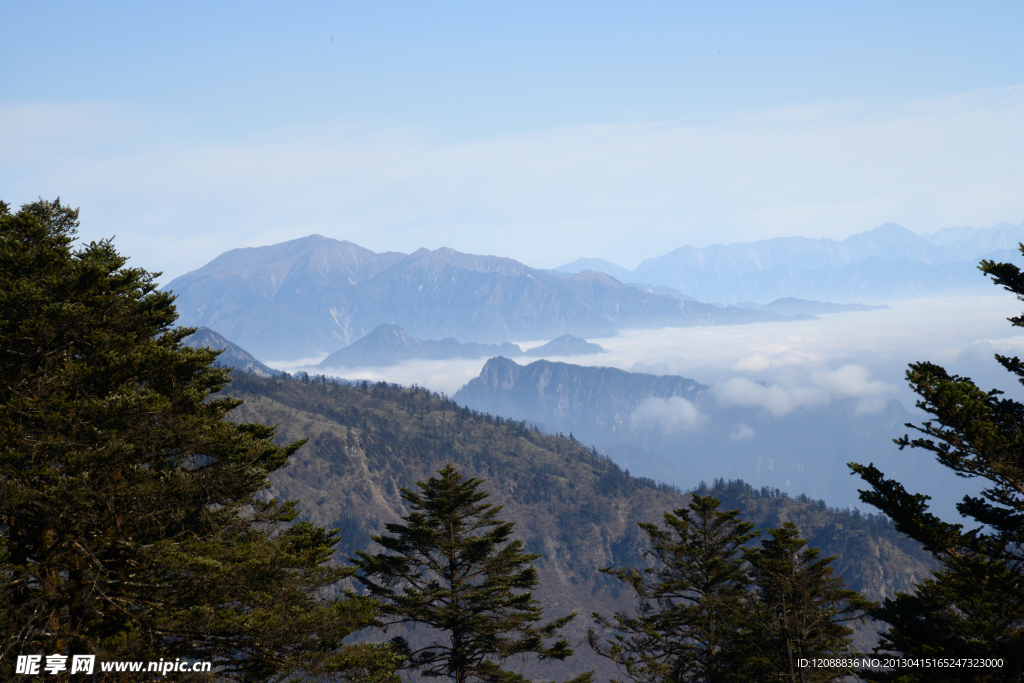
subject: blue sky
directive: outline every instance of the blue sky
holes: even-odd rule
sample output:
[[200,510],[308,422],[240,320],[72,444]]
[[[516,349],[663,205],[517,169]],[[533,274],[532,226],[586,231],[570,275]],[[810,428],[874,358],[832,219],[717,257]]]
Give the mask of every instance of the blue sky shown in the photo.
[[628,267],[677,247],[790,235],[844,237],[892,220],[919,232],[1024,219],[1024,46],[1018,37],[1024,16],[1022,3],[571,3],[12,3],[5,4],[0,54],[0,196],[15,203],[55,194],[82,208],[84,238],[117,235],[117,244],[136,264],[178,276],[230,248],[272,243],[316,232],[382,251],[450,246],[464,251],[505,255],[545,268],[583,256],[607,258]]

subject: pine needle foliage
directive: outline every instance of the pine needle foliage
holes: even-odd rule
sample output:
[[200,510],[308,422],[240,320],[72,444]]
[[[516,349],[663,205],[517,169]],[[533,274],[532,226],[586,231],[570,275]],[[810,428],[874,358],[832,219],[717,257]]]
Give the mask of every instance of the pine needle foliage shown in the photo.
[[[533,654],[543,660],[563,660],[574,654],[568,641],[557,632],[575,617],[575,613],[539,626],[543,610],[531,591],[538,585],[538,572],[529,564],[541,556],[524,552],[521,540],[511,540],[515,523],[498,519],[502,507],[483,502],[489,495],[478,488],[483,480],[463,477],[450,463],[425,482],[417,482],[418,492],[402,488],[402,495],[412,511],[403,518],[406,524],[386,524],[388,534],[372,537],[386,551],[375,555],[360,551],[352,562],[361,571],[357,576],[369,595],[382,603],[379,625],[385,628],[401,623],[428,628],[430,642],[414,648],[400,638],[395,643],[408,654],[405,666],[427,677],[447,678],[458,683],[478,681],[489,683],[526,683],[526,677],[502,667],[506,659]],[[592,680],[588,673],[573,680],[580,683]]]
[[603,642],[593,629],[588,632],[588,641],[595,652],[612,660],[629,679],[643,683],[659,683],[663,681],[722,683],[744,680],[739,649],[740,622],[748,583],[739,549],[757,535],[752,524],[739,520],[739,510],[720,511],[720,500],[712,496],[695,495],[688,507],[664,513],[664,527],[649,523],[638,524],[650,541],[651,548],[646,553],[652,565],[641,570],[606,568],[601,571],[627,584],[636,594],[636,614],[618,612],[610,619],[597,613],[592,614],[596,623],[614,635]]
[[853,630],[845,624],[865,621],[867,610],[876,606],[856,591],[847,589],[842,578],[833,574],[831,564],[835,557],[821,557],[819,549],[809,548],[794,524],[786,522],[780,528],[769,530],[769,538],[763,539],[759,547],[743,549],[743,553],[750,566],[750,576],[753,589],[745,611],[745,663],[750,679],[796,683],[831,681],[854,672],[854,667],[821,667],[814,660],[849,660],[857,655],[850,647]]
[[758,547],[744,547],[761,533],[752,530],[754,525],[739,518],[739,510],[719,511],[720,499],[695,493],[689,507],[665,514],[664,528],[644,522],[639,525],[650,539],[649,567],[601,570],[628,584],[638,596],[635,615],[621,612],[610,619],[594,613],[595,622],[613,635],[602,642],[594,630],[588,633],[590,645],[597,653],[614,661],[625,676],[638,683],[688,682],[725,683],[754,680],[775,681],[829,681],[851,670],[800,667],[800,658],[849,656],[851,629],[843,624],[863,619],[871,603],[855,591],[846,589],[842,579],[833,575],[832,557],[821,558],[818,549],[808,549],[791,522],[771,531]]
[[[956,507],[966,524],[946,522],[929,512],[928,496],[910,492],[872,465],[849,464],[869,486],[860,497],[892,518],[897,530],[921,542],[941,565],[932,578],[921,582],[913,593],[898,593],[872,614],[889,625],[878,650],[879,654],[912,658],[1001,661],[1001,666],[943,668],[924,671],[868,672],[864,675],[876,680],[921,681],[1018,681],[1024,678],[1024,534],[1024,406],[995,390],[983,391],[970,378],[958,376],[931,362],[911,363],[906,375],[909,385],[920,397],[916,405],[931,416],[920,425],[906,424],[921,435],[914,439],[907,435],[895,440],[901,449],[909,447],[932,452],[940,463],[963,478],[981,478],[987,485],[978,496],[966,495]],[[1014,264],[985,261],[978,267],[998,284],[1024,301],[1024,273]],[[1024,363],[1019,358],[996,355],[997,362],[1024,384]],[[1009,318],[1014,327],[1024,327],[1024,315]]]
[[285,466],[302,442],[275,446],[274,429],[258,424],[235,424],[223,418],[242,401],[212,396],[231,381],[227,370],[213,366],[217,351],[187,348],[180,341],[194,330],[172,327],[176,317],[172,295],[157,290],[156,274],[130,267],[109,240],[74,247],[79,211],[42,199],[12,214],[5,203],[0,209],[0,678],[10,678],[17,654],[93,654],[102,660],[190,659],[212,662],[219,679],[257,681],[316,679],[381,681],[390,679],[398,658],[387,646],[349,647],[342,640],[375,617],[371,604],[326,598],[324,592],[353,571],[330,565],[338,533],[295,521],[297,504],[263,498],[269,475]]

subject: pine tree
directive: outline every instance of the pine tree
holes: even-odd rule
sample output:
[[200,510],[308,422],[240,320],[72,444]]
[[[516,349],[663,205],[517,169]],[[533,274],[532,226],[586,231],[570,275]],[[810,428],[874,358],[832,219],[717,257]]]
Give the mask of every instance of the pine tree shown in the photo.
[[602,643],[593,629],[588,633],[590,645],[598,654],[612,659],[627,677],[637,682],[694,681],[713,683],[746,680],[737,637],[747,590],[747,579],[739,551],[744,544],[759,534],[751,531],[753,524],[738,519],[739,510],[719,511],[720,501],[712,496],[695,495],[689,506],[664,515],[664,528],[647,522],[638,524],[651,541],[651,548],[647,553],[654,564],[642,570],[608,568],[600,570],[626,583],[636,594],[637,606],[635,616],[620,612],[610,619],[594,613],[595,622],[613,632],[613,638]]
[[[952,375],[936,364],[924,362],[910,364],[906,379],[920,398],[916,405],[932,417],[920,425],[905,425],[923,435],[912,440],[908,434],[895,441],[901,449],[909,447],[931,451],[940,463],[962,477],[984,479],[987,485],[978,496],[965,496],[956,508],[968,525],[945,522],[928,511],[928,495],[913,494],[872,465],[849,465],[871,488],[860,491],[862,500],[879,508],[895,522],[896,529],[921,542],[939,563],[939,568],[911,594],[896,594],[872,614],[889,625],[877,652],[906,658],[996,660],[1002,665],[977,668],[953,667],[923,671],[905,670],[890,673],[866,672],[874,680],[927,681],[1018,681],[1024,678],[1024,533],[1024,404],[1003,397],[1000,390],[983,391],[968,378]],[[979,269],[1024,301],[1024,275],[1014,264],[983,261]],[[1019,358],[996,355],[997,362],[1024,384],[1024,363]],[[1024,315],[1009,319],[1015,327],[1024,327]]]
[[[511,540],[514,523],[498,519],[502,507],[481,502],[490,496],[478,488],[483,480],[462,477],[450,463],[426,482],[418,482],[419,493],[402,488],[402,495],[412,509],[401,524],[386,524],[389,535],[372,537],[387,552],[372,555],[361,551],[352,562],[361,570],[357,577],[371,596],[383,602],[379,624],[385,628],[401,624],[426,627],[429,634],[420,634],[425,644],[411,648],[401,637],[394,641],[407,653],[406,668],[418,671],[425,677],[446,677],[458,683],[477,681],[500,683],[527,682],[526,677],[502,668],[503,661],[517,655],[535,654],[542,660],[563,660],[573,654],[568,641],[557,632],[575,617],[575,613],[538,626],[543,610],[531,592],[538,584],[538,571],[529,564],[541,555],[524,553],[521,540]],[[591,681],[590,673],[573,679],[578,683]]]
[[74,247],[79,211],[41,199],[12,215],[5,203],[0,208],[0,673],[11,677],[17,654],[94,654],[101,660],[191,659],[212,662],[221,679],[283,680],[298,674],[314,678],[389,679],[397,657],[385,646],[344,646],[342,640],[375,617],[370,603],[319,597],[352,571],[330,565],[338,533],[295,521],[296,503],[264,499],[269,474],[281,468],[301,444],[274,445],[274,429],[258,424],[235,424],[224,418],[241,401],[215,396],[231,379],[226,370],[212,366],[218,352],[185,347],[180,341],[195,330],[172,327],[176,317],[172,295],[157,290],[154,273],[130,267],[108,240]]
[[864,620],[866,611],[874,605],[857,592],[846,588],[841,577],[834,576],[830,564],[835,557],[820,558],[816,548],[806,548],[807,541],[799,538],[797,526],[787,521],[781,528],[769,530],[770,537],[762,540],[760,547],[744,550],[755,590],[747,605],[745,630],[747,675],[754,680],[800,682],[831,681],[844,674],[852,672],[852,668],[804,666],[801,661],[854,657],[850,645],[852,630],[844,624]]

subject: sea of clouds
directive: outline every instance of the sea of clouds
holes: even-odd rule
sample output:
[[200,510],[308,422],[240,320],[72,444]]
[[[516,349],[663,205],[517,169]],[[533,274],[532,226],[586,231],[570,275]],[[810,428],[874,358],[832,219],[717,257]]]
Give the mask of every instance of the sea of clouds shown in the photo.
[[[692,378],[709,386],[702,400],[647,398],[628,419],[634,434],[645,432],[654,442],[687,448],[719,453],[725,460],[710,463],[715,475],[740,476],[754,484],[769,483],[786,489],[790,482],[777,466],[787,463],[799,470],[818,462],[824,479],[793,480],[791,493],[808,493],[839,506],[857,505],[857,481],[844,466],[848,460],[878,463],[913,489],[934,494],[933,510],[955,522],[954,505],[967,490],[975,494],[981,484],[954,478],[923,451],[897,452],[890,440],[906,432],[902,422],[923,418],[903,377],[909,363],[928,360],[975,381],[985,389],[998,388],[1023,401],[1024,389],[993,359],[993,354],[1024,355],[1024,331],[1011,326],[1006,318],[1020,314],[1024,304],[997,289],[992,296],[898,301],[888,309],[821,315],[817,319],[723,326],[624,330],[614,337],[593,340],[608,350],[600,354],[547,359],[562,362]],[[380,368],[339,368],[326,371],[333,376],[422,386],[450,395],[478,375],[486,359],[449,361],[417,360]],[[802,448],[820,449],[829,442],[808,435],[816,422],[834,429],[869,430],[873,437],[849,453],[851,444],[835,444],[835,452],[800,452]],[[690,487],[707,474],[688,461],[664,462],[661,470],[633,471]],[[309,360],[271,365],[290,371],[324,372]],[[756,459],[756,465],[733,464],[744,472],[727,472],[730,459],[746,455]],[[894,399],[908,409],[896,423],[887,424]],[[534,346],[548,340],[525,340],[522,346]]]
[[[983,297],[941,298],[895,302],[888,309],[820,315],[816,319],[735,325],[623,330],[614,337],[588,340],[600,344],[608,352],[584,356],[552,357],[548,359],[582,365],[614,367],[629,371],[684,376],[712,386],[711,395],[723,405],[758,406],[769,413],[782,416],[795,410],[824,407],[838,400],[853,399],[856,411],[877,412],[892,398],[912,405],[914,398],[903,377],[908,363],[927,360],[974,379],[981,385],[997,387],[1024,398],[1024,393],[994,361],[993,354],[1024,354],[1024,330],[1010,326],[1006,319],[1019,314],[1024,306],[1008,293]],[[479,373],[487,359],[414,360],[388,367],[328,369],[327,374],[356,379],[414,384],[451,395]],[[323,372],[314,365],[320,358],[289,362],[269,362],[274,367],[290,371]],[[670,411],[693,423],[694,419],[677,407]],[[538,345],[549,340],[523,340],[524,348]]]

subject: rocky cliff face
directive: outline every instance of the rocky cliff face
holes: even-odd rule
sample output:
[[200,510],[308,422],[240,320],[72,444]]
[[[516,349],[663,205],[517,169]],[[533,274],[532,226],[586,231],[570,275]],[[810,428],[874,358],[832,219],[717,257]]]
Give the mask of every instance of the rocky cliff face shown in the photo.
[[591,442],[591,436],[620,434],[624,440],[632,430],[633,414],[650,398],[665,400],[676,397],[692,402],[699,400],[707,387],[692,380],[676,376],[661,376],[628,372],[614,368],[584,366],[541,360],[523,366],[509,359],[499,357],[488,361],[477,378],[473,379],[454,395],[454,400],[480,411],[541,423],[552,429],[571,431]]

